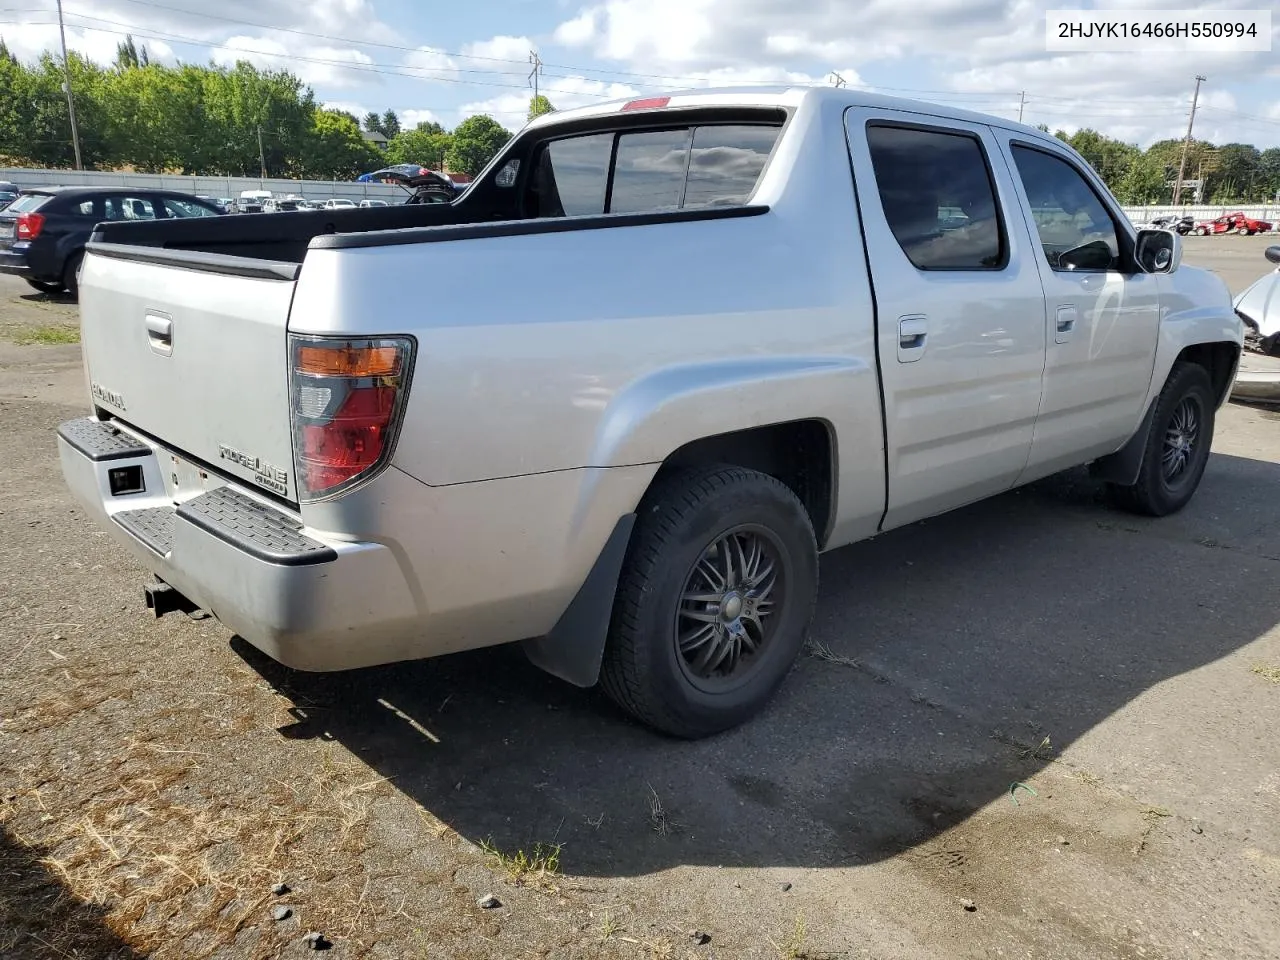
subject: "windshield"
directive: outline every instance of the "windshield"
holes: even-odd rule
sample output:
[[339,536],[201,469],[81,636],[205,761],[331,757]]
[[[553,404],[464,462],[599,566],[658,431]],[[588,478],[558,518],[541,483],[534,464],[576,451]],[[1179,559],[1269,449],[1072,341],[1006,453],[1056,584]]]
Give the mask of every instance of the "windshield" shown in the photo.
[[48,195],[42,194],[27,194],[21,196],[11,204],[5,208],[5,212],[19,213],[35,211],[46,203],[52,198]]

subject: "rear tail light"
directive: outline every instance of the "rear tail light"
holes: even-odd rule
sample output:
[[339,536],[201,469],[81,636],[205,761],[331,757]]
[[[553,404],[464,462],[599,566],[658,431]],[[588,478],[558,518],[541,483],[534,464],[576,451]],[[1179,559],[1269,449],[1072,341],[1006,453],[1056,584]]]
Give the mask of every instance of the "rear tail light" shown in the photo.
[[373,478],[389,463],[402,418],[412,370],[414,342],[408,337],[349,339],[294,336],[290,337],[292,437],[300,501],[326,500]]
[[19,214],[16,223],[16,239],[28,241],[33,240],[39,236],[46,218],[41,214],[32,212]]

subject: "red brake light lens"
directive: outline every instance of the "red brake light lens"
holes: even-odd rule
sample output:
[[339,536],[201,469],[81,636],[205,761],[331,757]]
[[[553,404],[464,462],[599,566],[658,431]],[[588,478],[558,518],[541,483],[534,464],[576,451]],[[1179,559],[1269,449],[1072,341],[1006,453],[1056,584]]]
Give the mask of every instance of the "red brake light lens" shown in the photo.
[[27,241],[34,240],[41,232],[45,219],[42,214],[31,212],[19,214],[16,223],[16,239],[20,241]]
[[670,101],[670,97],[655,97],[653,98],[647,98],[630,101],[623,105],[621,109],[625,111],[634,110],[662,108],[667,106]]
[[327,499],[373,477],[385,467],[392,454],[406,400],[413,357],[413,340],[400,337],[356,340],[291,336],[291,387],[294,453],[300,501]]

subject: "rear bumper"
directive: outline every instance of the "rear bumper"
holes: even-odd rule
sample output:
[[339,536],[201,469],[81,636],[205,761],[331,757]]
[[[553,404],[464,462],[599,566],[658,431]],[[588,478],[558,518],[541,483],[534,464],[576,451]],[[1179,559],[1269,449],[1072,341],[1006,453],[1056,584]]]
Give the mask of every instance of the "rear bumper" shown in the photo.
[[10,250],[0,250],[0,273],[27,277],[32,275],[25,252],[16,253]]
[[[304,528],[296,517],[210,475],[205,489],[177,499],[167,490],[161,466],[164,449],[91,418],[62,423],[57,434],[61,469],[73,495],[95,520],[153,573],[264,652],[289,667],[313,671],[341,670],[396,659],[390,650],[421,629],[422,623],[411,592],[391,550],[384,544],[331,539]],[[144,491],[113,495],[111,471],[139,467]]]

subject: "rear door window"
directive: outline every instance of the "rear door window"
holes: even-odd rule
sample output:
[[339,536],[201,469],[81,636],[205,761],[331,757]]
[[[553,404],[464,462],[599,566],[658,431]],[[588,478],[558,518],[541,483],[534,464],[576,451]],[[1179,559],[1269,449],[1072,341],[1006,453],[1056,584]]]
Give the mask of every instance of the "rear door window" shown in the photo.
[[534,197],[533,212],[539,218],[550,217],[596,215],[603,214],[614,135],[606,133],[554,141],[547,145],[534,172],[531,188]]
[[106,220],[151,220],[156,218],[155,210],[150,200],[141,197],[127,196],[109,196],[106,200]]
[[999,270],[1006,265],[1005,235],[996,200],[996,193],[981,142],[969,133],[872,124],[866,130],[877,187],[887,223],[909,261],[920,270]]

